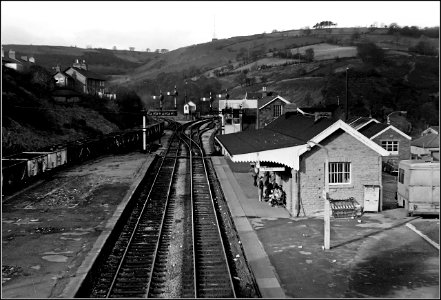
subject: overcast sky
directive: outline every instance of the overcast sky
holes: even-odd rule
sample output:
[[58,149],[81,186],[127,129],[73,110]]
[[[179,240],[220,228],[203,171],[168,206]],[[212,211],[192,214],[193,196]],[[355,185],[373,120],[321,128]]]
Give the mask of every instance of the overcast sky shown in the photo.
[[375,23],[388,25],[394,21],[401,26],[412,26],[427,27],[440,26],[440,1],[434,1],[309,1],[175,1],[78,1],[1,1],[1,44],[21,44],[73,46],[84,48],[88,45],[94,47],[126,49],[131,46],[140,51],[148,48],[152,50],[165,48],[171,50],[186,46],[211,41],[215,32],[217,39],[264,33],[269,33],[275,29],[280,31],[310,27],[321,21],[332,21],[340,27],[367,26]]

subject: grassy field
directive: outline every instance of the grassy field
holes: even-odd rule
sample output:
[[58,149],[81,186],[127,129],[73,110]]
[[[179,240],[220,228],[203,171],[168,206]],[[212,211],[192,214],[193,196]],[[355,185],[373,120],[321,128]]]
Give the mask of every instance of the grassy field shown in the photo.
[[324,43],[319,44],[307,46],[291,49],[291,53],[295,55],[298,53],[305,54],[306,49],[311,48],[314,50],[314,60],[317,61],[331,59],[333,59],[337,57],[341,58],[348,57],[353,57],[357,56],[357,50],[355,46],[348,46],[346,47]]

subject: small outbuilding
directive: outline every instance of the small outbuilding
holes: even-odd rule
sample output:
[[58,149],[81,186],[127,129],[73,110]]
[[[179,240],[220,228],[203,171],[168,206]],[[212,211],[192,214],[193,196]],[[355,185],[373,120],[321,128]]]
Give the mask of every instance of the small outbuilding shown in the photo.
[[429,133],[411,142],[411,151],[412,159],[426,159],[428,158],[435,161],[439,161],[439,134]]

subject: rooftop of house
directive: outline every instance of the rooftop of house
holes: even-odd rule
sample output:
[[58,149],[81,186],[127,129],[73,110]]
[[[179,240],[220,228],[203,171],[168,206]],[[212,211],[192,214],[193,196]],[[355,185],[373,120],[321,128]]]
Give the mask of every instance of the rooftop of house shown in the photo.
[[374,121],[379,122],[374,119],[370,117],[354,117],[350,119],[347,122],[349,125],[356,129],[358,129],[368,123],[372,121]]
[[260,92],[246,92],[245,97],[243,98],[248,99],[261,99],[262,97],[262,93]]
[[333,112],[340,107],[338,104],[331,104],[323,106],[304,107],[298,108],[302,111],[306,113],[310,113],[312,114],[316,112]]
[[265,106],[273,101],[278,98],[282,100],[284,102],[288,104],[289,103],[290,103],[289,101],[279,95],[275,94],[271,94],[273,95],[269,95],[265,96],[258,100],[259,108],[259,109]]
[[297,146],[305,143],[312,138],[334,123],[332,120],[325,118],[320,119],[316,122],[314,117],[306,116],[293,112],[281,116],[262,129],[217,136],[221,143],[229,146],[228,151],[232,154],[238,154],[261,151]]
[[426,135],[414,140],[411,142],[411,146],[414,146],[424,148],[439,148],[439,134],[436,134],[433,133]]
[[429,126],[427,129],[431,128],[432,129],[439,133],[439,126]]
[[95,73],[87,70],[75,67],[69,67],[66,71],[70,69],[74,69],[77,72],[88,78],[93,79],[99,80],[101,81],[105,81],[107,80],[105,76],[100,74]]
[[373,122],[369,124],[360,129],[359,132],[366,136],[366,137],[370,138],[374,136],[385,129],[389,127],[391,125]]

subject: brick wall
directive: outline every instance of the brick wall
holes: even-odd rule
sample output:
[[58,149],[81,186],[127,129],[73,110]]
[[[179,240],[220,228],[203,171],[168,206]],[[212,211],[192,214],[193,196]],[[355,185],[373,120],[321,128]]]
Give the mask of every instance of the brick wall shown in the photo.
[[267,125],[268,124],[275,119],[274,114],[274,105],[282,105],[282,110],[281,114],[283,115],[284,111],[284,107],[286,104],[285,102],[280,100],[281,99],[278,99],[263,108],[259,110],[259,128],[264,128],[265,124]]
[[[342,130],[339,130],[320,143],[329,149],[329,162],[351,162],[351,183],[337,186],[330,186],[329,194],[330,198],[337,199],[343,199],[353,197],[363,206],[364,189],[364,185],[381,185],[381,168],[379,156],[376,152]],[[302,216],[304,211],[307,217],[313,213],[323,211],[324,202],[321,196],[324,188],[324,172],[325,150],[316,146],[310,151],[302,155],[300,159],[300,202],[301,200],[300,216]]]
[[381,142],[384,140],[397,141],[399,142],[398,151],[398,155],[392,155],[385,157],[383,157],[384,162],[385,161],[389,159],[396,160],[406,160],[411,159],[411,140],[409,140],[394,130],[393,129],[389,129],[385,131],[385,132],[378,136],[373,139],[374,142],[381,146]]

